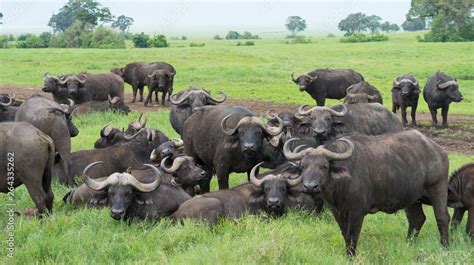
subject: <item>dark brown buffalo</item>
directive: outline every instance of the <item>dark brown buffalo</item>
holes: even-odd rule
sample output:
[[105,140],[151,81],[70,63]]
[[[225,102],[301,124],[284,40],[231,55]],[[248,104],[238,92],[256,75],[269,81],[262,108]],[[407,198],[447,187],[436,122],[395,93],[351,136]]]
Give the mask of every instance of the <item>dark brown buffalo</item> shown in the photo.
[[365,81],[360,82],[352,85],[347,88],[346,92],[347,94],[344,102],[348,104],[365,103],[378,103],[383,104],[382,96],[378,90],[374,86],[369,83]]
[[71,97],[67,90],[67,84],[63,83],[59,80],[59,77],[64,78],[65,78],[71,75],[61,75],[58,77],[48,75],[48,73],[44,73],[44,84],[42,90],[43,92],[52,93],[53,99],[54,101],[59,103],[66,104],[68,103],[68,99],[72,98]]
[[127,115],[130,111],[130,109],[124,102],[121,98],[117,97],[113,97],[113,98],[109,96],[109,99],[105,101],[92,101],[86,102],[82,104],[79,104],[76,109],[76,113],[84,113],[99,112],[103,112],[111,110],[111,111]]
[[90,101],[107,101],[109,96],[114,97],[124,98],[124,82],[122,78],[112,73],[103,73],[99,74],[83,74],[64,76],[59,77],[59,84],[67,86],[67,92],[72,100],[73,99],[76,104],[81,104]]
[[[7,197],[13,200],[14,194],[14,188],[24,183],[28,191],[37,208],[39,214],[52,213],[53,203],[53,193],[51,187],[52,171],[55,155],[55,147],[52,139],[48,136],[30,124],[23,122],[5,122],[0,124],[0,154],[2,158],[0,160],[0,192],[8,193]],[[8,198],[2,202],[8,203]],[[9,209],[4,208],[6,212]],[[12,201],[9,203],[16,203]]]
[[152,95],[155,91],[156,102],[159,103],[158,98],[158,92],[162,92],[162,104],[164,107],[165,103],[166,94],[168,93],[168,100],[170,100],[170,97],[173,92],[174,75],[176,75],[176,71],[173,66],[165,62],[157,62],[145,67],[146,77],[146,83],[148,87],[149,92],[144,104],[146,106],[152,102]]
[[71,137],[77,136],[79,132],[71,120],[74,109],[74,105],[72,100],[70,106],[61,105],[51,100],[37,94],[35,94],[25,101],[19,108],[15,117],[15,121],[23,121],[28,122],[52,138],[57,152],[58,152],[64,174],[58,177],[61,182],[71,186],[74,182],[73,176],[71,173]]
[[455,208],[453,216],[452,224],[456,226],[460,224],[464,215],[467,210],[468,214],[468,219],[466,225],[466,233],[472,238],[474,238],[474,163],[468,163],[457,170],[453,173],[448,184],[448,206]]
[[447,129],[448,125],[447,118],[450,102],[459,102],[463,100],[463,97],[459,90],[457,80],[449,76],[442,72],[438,71],[437,73],[429,77],[425,85],[423,92],[423,96],[428,105],[432,118],[432,129],[434,129],[437,124],[437,109],[441,108],[443,121],[442,127]]
[[[185,124],[182,137],[184,142],[184,152],[195,159],[207,172],[209,176],[216,174],[218,179],[219,189],[229,189],[228,179],[230,172],[250,172],[253,166],[264,160],[263,148],[262,148],[264,141],[272,142],[272,139],[280,134],[284,128],[280,122],[278,127],[271,127],[265,124],[253,113],[244,107],[234,106],[207,106],[201,108],[195,113],[188,118]],[[210,177],[200,185],[203,192],[209,192]]]
[[15,95],[10,96],[7,94],[0,94],[0,122],[9,121],[13,121],[15,118],[16,113],[18,109],[18,107],[14,106],[15,100]]
[[308,110],[305,110],[306,105],[300,107],[298,111],[301,116],[306,116],[308,120],[311,124],[313,136],[317,143],[315,144],[321,144],[340,137],[346,135],[359,133],[369,135],[378,135],[391,132],[403,131],[403,126],[396,116],[381,105],[377,103],[369,103],[367,104],[344,104],[331,107],[314,107]]
[[191,115],[199,108],[203,106],[210,105],[217,105],[224,102],[227,98],[225,92],[217,91],[225,97],[219,99],[212,97],[209,91],[196,87],[190,87],[185,90],[171,96],[170,101],[172,105],[170,113],[170,122],[174,130],[181,136],[183,130],[184,124],[187,118]]
[[302,75],[295,79],[294,76],[294,72],[291,76],[293,82],[297,84],[301,92],[306,91],[312,98],[316,100],[317,106],[324,106],[326,98],[335,99],[343,99],[346,95],[346,89],[352,85],[364,80],[362,75],[353,70],[340,70],[322,69],[318,69],[303,75]]
[[402,123],[405,128],[408,122],[406,116],[406,111],[408,107],[411,107],[412,128],[417,126],[416,119],[416,111],[420,92],[420,88],[418,80],[411,74],[407,74],[402,76],[397,77],[393,83],[392,90],[392,112],[395,113],[400,107],[401,111]]
[[[164,142],[154,149],[151,154],[150,157],[151,162],[155,163],[160,164],[163,159],[167,157],[171,158],[171,160],[173,160],[184,153],[184,147],[183,149],[184,142],[181,140],[171,140]],[[171,166],[171,164],[166,164],[166,166]]]
[[373,214],[380,211],[387,213],[394,213],[401,209],[405,209],[409,225],[408,236],[417,236],[426,218],[424,214],[420,200],[424,196],[428,197],[432,204],[440,235],[442,244],[448,247],[448,233],[449,215],[447,210],[448,176],[448,157],[443,148],[427,137],[415,130],[409,130],[401,132],[375,136],[357,135],[344,137],[326,145],[295,152],[289,149],[288,145],[292,140],[288,141],[284,148],[284,153],[289,160],[295,161],[300,160],[301,174],[305,188],[309,190],[319,190],[330,208],[340,228],[346,244],[346,255],[355,255],[356,248],[364,217],[368,214]]

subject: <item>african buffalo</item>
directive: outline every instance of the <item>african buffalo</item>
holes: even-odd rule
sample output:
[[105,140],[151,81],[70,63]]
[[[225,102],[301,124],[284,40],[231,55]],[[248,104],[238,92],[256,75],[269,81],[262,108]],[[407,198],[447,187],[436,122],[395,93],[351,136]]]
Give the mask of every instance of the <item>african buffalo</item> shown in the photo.
[[[182,137],[184,142],[184,153],[194,158],[207,171],[209,178],[201,183],[201,190],[204,192],[209,192],[209,185],[211,176],[215,173],[218,177],[219,189],[225,189],[229,188],[228,179],[230,172],[245,172],[249,173],[253,166],[264,159],[262,150],[263,142],[267,140],[271,143],[273,138],[279,135],[284,130],[281,121],[278,127],[271,127],[265,124],[253,113],[244,107],[234,106],[207,106],[201,108],[187,119],[185,123]],[[211,130],[211,128],[221,128],[219,129]]]
[[219,99],[213,98],[210,93],[206,90],[196,87],[190,87],[188,89],[172,95],[170,98],[170,102],[172,105],[170,113],[170,122],[174,130],[181,136],[183,130],[184,124],[187,118],[191,115],[199,108],[206,105],[217,105],[224,102],[227,98],[225,92],[217,91],[222,94],[223,94],[223,98]]
[[295,79],[293,72],[291,76],[292,81],[298,85],[301,92],[306,91],[312,98],[316,100],[317,106],[324,106],[326,98],[335,99],[343,99],[346,95],[346,89],[352,85],[365,80],[363,76],[355,71],[350,69],[346,70],[318,69],[303,75],[302,75]]
[[369,83],[365,81],[360,82],[352,85],[347,88],[346,92],[347,94],[344,102],[348,104],[363,103],[378,103],[383,104],[382,96],[378,90],[374,86]]
[[13,121],[15,118],[16,113],[18,109],[19,108],[14,106],[15,99],[15,95],[11,96],[10,96],[6,94],[1,94],[0,97],[0,122],[9,121]]
[[447,117],[450,103],[454,101],[455,102],[459,102],[463,100],[463,97],[458,88],[457,80],[449,76],[442,72],[438,71],[437,73],[429,77],[424,87],[423,96],[428,105],[432,118],[432,124],[431,128],[434,129],[437,124],[437,109],[441,108],[443,121],[442,127],[447,128],[448,126]]
[[[183,154],[184,150],[183,149],[184,142],[181,140],[170,140],[165,142],[164,142],[158,146],[158,147],[153,150],[150,156],[150,161],[153,163],[161,163],[162,160],[167,157],[173,159]],[[171,164],[167,164],[167,166],[171,166]]]
[[121,98],[117,97],[113,97],[113,98],[109,96],[108,100],[104,101],[89,101],[78,105],[76,111],[76,113],[104,112],[110,110],[116,112],[127,115],[130,111],[130,109],[124,102]]
[[306,189],[320,191],[324,200],[328,203],[344,237],[347,255],[354,255],[362,225],[365,215],[378,212],[393,213],[401,209],[405,209],[409,224],[408,236],[417,235],[426,219],[419,199],[423,196],[427,196],[433,206],[435,217],[437,222],[442,244],[448,247],[448,233],[449,215],[447,210],[448,176],[448,157],[443,148],[427,137],[415,130],[410,130],[401,132],[375,136],[360,135],[346,136],[327,145],[314,148],[308,148],[301,151],[291,151],[288,146],[293,139],[287,142],[284,148],[285,156],[292,161],[300,160],[301,174]]
[[406,116],[406,111],[408,107],[411,107],[412,127],[417,127],[416,118],[416,112],[420,91],[419,83],[417,79],[411,74],[407,74],[402,76],[397,77],[393,83],[392,90],[392,112],[395,113],[400,107],[401,111],[402,123],[405,128],[408,122]]
[[56,150],[59,154],[64,174],[58,177],[61,182],[71,186],[74,182],[73,175],[71,175],[71,137],[77,136],[79,132],[78,130],[72,122],[72,117],[74,110],[74,104],[71,100],[69,106],[59,104],[38,94],[35,94],[27,99],[19,108],[15,117],[15,121],[24,121],[30,123],[47,135],[51,137],[54,143]]
[[306,105],[301,106],[298,111],[298,115],[309,117],[311,125],[313,129],[313,136],[318,145],[325,142],[342,136],[356,133],[360,133],[368,135],[377,135],[392,132],[402,131],[403,127],[401,123],[395,115],[378,103],[370,103],[366,104],[344,104],[331,107],[321,107],[317,106],[305,111]]
[[67,86],[67,92],[77,105],[90,101],[104,101],[108,100],[109,95],[112,97],[124,98],[124,82],[122,78],[112,73],[103,73],[99,74],[83,74],[64,76],[59,77],[59,84]]
[[48,75],[48,73],[44,73],[44,84],[42,90],[43,92],[52,93],[53,99],[56,102],[61,104],[67,104],[68,103],[68,99],[71,99],[71,95],[68,92],[67,88],[67,84],[61,82],[59,78],[66,78],[71,75],[61,75],[58,77]]
[[[29,123],[21,122],[4,122],[0,124],[0,154],[2,158],[0,161],[0,192],[8,193],[7,197],[13,200],[14,188],[24,183],[28,191],[37,208],[39,214],[45,214],[47,210],[52,214],[53,202],[53,193],[51,188],[52,170],[55,158],[55,147],[52,139]],[[3,202],[7,203],[7,199]]]
[[455,226],[460,224],[464,215],[467,210],[468,214],[468,219],[466,225],[466,232],[470,237],[474,239],[474,163],[468,163],[457,170],[452,174],[448,184],[448,206],[455,208],[453,216],[452,224]]
[[159,103],[158,98],[158,92],[162,92],[162,105],[165,106],[165,97],[168,92],[168,100],[170,100],[170,97],[173,92],[174,75],[176,75],[176,71],[173,66],[165,62],[157,62],[145,68],[146,70],[146,83],[148,87],[149,92],[144,104],[146,106],[152,102],[152,93],[155,92],[156,102]]

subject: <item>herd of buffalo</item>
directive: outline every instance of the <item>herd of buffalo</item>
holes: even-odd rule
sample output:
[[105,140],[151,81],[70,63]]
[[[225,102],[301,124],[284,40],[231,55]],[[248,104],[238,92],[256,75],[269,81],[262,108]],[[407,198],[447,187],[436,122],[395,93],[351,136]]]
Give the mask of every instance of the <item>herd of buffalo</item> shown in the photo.
[[[147,63],[135,62],[107,73],[95,74],[86,73],[51,76],[45,73],[43,91],[52,93],[54,101],[37,94],[21,102],[14,95],[0,94],[0,176],[0,192],[13,192],[14,187],[24,183],[36,206],[38,216],[53,212],[52,176],[56,176],[61,184],[74,187],[62,200],[77,207],[109,207],[111,217],[120,220],[171,218],[175,220],[190,219],[202,220],[213,224],[224,218],[238,218],[247,213],[279,217],[289,209],[304,209],[317,215],[324,207],[330,209],[344,237],[347,255],[355,255],[364,216],[378,212],[393,213],[404,208],[409,223],[408,236],[417,236],[425,221],[422,204],[432,205],[443,247],[448,245],[449,206],[455,208],[453,223],[458,224],[468,210],[467,234],[474,237],[474,163],[466,164],[448,177],[449,163],[447,153],[436,143],[416,130],[416,111],[421,90],[418,79],[411,74],[399,76],[392,83],[392,112],[384,108],[381,93],[354,70],[319,69],[296,77],[292,73],[291,78],[301,91],[306,91],[316,102],[316,106],[303,105],[295,112],[269,110],[263,119],[245,107],[219,105],[227,100],[226,92],[219,91],[217,97],[204,89],[195,86],[173,95],[173,82],[177,70],[166,62]],[[94,149],[71,152],[71,139],[80,133],[71,118],[79,113],[110,110],[126,114],[131,111],[124,101],[124,81],[132,86],[134,103],[138,92],[145,106],[151,103],[155,92],[155,102],[159,102],[158,93],[162,93],[161,104],[171,103],[170,123],[181,139],[172,141],[160,129],[148,128],[146,114],[132,121],[126,130],[105,126],[100,131]],[[463,100],[456,79],[438,71],[428,78],[422,93],[432,115],[432,129],[437,125],[437,109],[442,108],[443,127],[447,127],[447,115],[450,103]],[[229,188],[229,175],[234,172],[247,172],[248,182]],[[325,106],[325,98],[344,99],[344,103],[330,107]],[[213,175],[217,176],[219,191],[210,192],[210,183]],[[412,129],[407,127],[406,109],[411,106]],[[394,114],[399,108],[402,114],[402,122]],[[144,86],[148,86],[148,96],[143,98]],[[14,155],[14,162],[4,159]],[[82,185],[76,182],[82,175]],[[260,167],[269,169],[262,174]]]

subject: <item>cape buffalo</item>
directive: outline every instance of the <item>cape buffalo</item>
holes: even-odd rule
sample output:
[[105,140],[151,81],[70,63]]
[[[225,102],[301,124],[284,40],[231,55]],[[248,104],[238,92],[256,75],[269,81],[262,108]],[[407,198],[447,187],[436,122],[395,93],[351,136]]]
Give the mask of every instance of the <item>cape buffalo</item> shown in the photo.
[[67,88],[67,84],[61,82],[59,78],[66,78],[71,75],[61,75],[58,77],[53,76],[49,76],[47,72],[44,75],[44,84],[42,90],[43,92],[52,93],[53,99],[56,102],[65,104],[68,103],[68,99],[71,99],[71,95],[68,92]]
[[[228,179],[230,172],[250,172],[253,166],[263,160],[263,154],[262,150],[263,142],[267,140],[272,143],[271,139],[278,135],[284,130],[281,121],[278,127],[271,127],[265,124],[253,113],[244,107],[234,106],[207,106],[201,108],[195,113],[189,117],[185,123],[182,137],[184,142],[184,153],[194,158],[208,172],[209,177],[215,173],[218,177],[219,189],[225,189],[229,188]],[[208,192],[209,188],[210,178],[200,184],[203,192]]]
[[53,202],[53,193],[51,187],[52,171],[55,155],[55,147],[52,139],[29,123],[21,122],[5,122],[0,124],[0,154],[2,158],[0,161],[0,192],[8,193],[8,197],[13,201],[14,188],[24,183],[28,191],[37,208],[39,214],[45,214],[47,210],[52,214]]
[[[165,142],[164,142],[158,146],[158,147],[153,150],[150,156],[150,161],[154,163],[161,163],[162,160],[167,157],[173,159],[183,154],[184,150],[183,149],[184,142],[181,140],[170,140]],[[168,167],[171,164],[167,164]]]
[[16,113],[18,109],[19,108],[14,106],[15,99],[15,95],[11,96],[10,96],[6,94],[1,94],[0,97],[0,122],[9,121],[13,121],[15,118]]
[[344,104],[331,107],[314,107],[308,110],[305,110],[306,105],[301,106],[298,111],[298,115],[309,117],[313,130],[313,136],[317,144],[321,144],[329,140],[341,137],[341,136],[356,133],[360,133],[370,135],[377,135],[392,132],[402,131],[403,127],[401,123],[395,115],[378,103],[370,103],[366,104],[352,104],[348,105]]
[[90,101],[104,101],[108,100],[109,95],[112,97],[124,98],[124,82],[122,78],[112,73],[103,73],[99,74],[82,74],[65,76],[59,77],[59,84],[67,86],[67,92],[77,105]]
[[295,161],[300,160],[301,174],[305,188],[309,190],[319,190],[324,200],[328,203],[344,237],[347,255],[355,255],[358,240],[365,215],[378,212],[393,213],[401,209],[405,209],[409,225],[408,236],[417,235],[426,219],[419,199],[423,196],[427,196],[432,204],[441,239],[443,245],[448,247],[448,231],[449,215],[447,210],[448,176],[448,160],[447,153],[436,143],[416,130],[409,130],[401,132],[375,136],[360,135],[348,136],[326,145],[294,152],[289,149],[288,145],[292,140],[288,141],[284,148],[284,153],[289,160]]
[[408,122],[406,116],[406,111],[408,107],[411,107],[412,127],[417,127],[416,118],[416,112],[420,91],[419,83],[417,79],[411,74],[407,74],[402,76],[397,77],[393,83],[392,90],[392,112],[395,113],[400,107],[401,111],[402,123],[405,128]]
[[53,141],[60,158],[64,174],[58,177],[61,182],[69,185],[73,185],[73,175],[71,175],[71,137],[77,136],[79,132],[71,120],[74,109],[74,104],[71,100],[69,106],[61,105],[40,95],[36,94],[25,101],[19,108],[15,117],[15,121],[23,121],[28,122],[52,138]]
[[165,97],[168,92],[168,101],[173,91],[174,76],[176,75],[176,71],[173,66],[165,62],[157,62],[145,68],[146,70],[146,83],[148,87],[149,91],[147,98],[145,101],[144,106],[147,106],[149,102],[152,103],[152,93],[155,92],[156,102],[159,103],[158,98],[158,92],[162,92],[162,105],[165,106]]
[[110,110],[116,112],[127,115],[130,112],[130,108],[125,104],[121,98],[117,97],[113,97],[113,98],[109,96],[108,100],[104,101],[92,101],[86,102],[77,106],[76,113],[104,112]]
[[429,77],[424,87],[423,96],[428,105],[432,118],[432,129],[434,129],[437,124],[437,109],[442,108],[442,113],[443,123],[442,125],[444,129],[448,127],[447,117],[450,103],[454,101],[455,102],[459,102],[463,100],[463,97],[458,88],[457,80],[449,76],[442,72],[438,71],[437,73]]
[[343,99],[346,95],[346,89],[350,86],[359,82],[364,81],[364,79],[362,75],[353,70],[340,70],[322,69],[318,69],[303,75],[302,75],[295,79],[293,72],[291,76],[292,81],[298,85],[301,92],[306,91],[312,98],[316,100],[317,106],[324,106],[326,98],[335,99]]
[[383,104],[382,96],[378,90],[373,86],[369,83],[365,81],[360,82],[352,85],[348,87],[346,91],[347,95],[344,102],[348,104],[363,103],[378,103]]
[[170,98],[170,102],[172,105],[170,113],[170,122],[174,130],[181,136],[183,128],[185,122],[187,118],[191,115],[200,107],[207,105],[216,105],[224,102],[227,98],[225,92],[217,91],[222,94],[223,94],[223,98],[219,99],[213,98],[210,93],[206,90],[196,87],[190,87],[188,89],[172,95]]
[[448,184],[448,206],[455,208],[453,216],[452,224],[456,226],[461,223],[463,217],[465,212],[468,211],[468,219],[466,225],[466,233],[472,238],[474,238],[474,163],[468,163],[457,170],[453,173]]

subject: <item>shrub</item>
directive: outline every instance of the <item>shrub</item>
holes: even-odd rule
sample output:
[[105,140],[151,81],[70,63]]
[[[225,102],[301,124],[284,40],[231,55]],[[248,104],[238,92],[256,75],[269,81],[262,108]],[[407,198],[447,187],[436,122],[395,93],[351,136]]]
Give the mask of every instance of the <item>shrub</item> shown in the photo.
[[240,32],[233,31],[229,31],[227,35],[226,34],[226,39],[259,39],[259,36],[257,35],[253,35],[249,32],[247,32],[247,31],[242,34],[238,33]]
[[190,45],[190,47],[201,47],[205,46],[205,43],[197,43],[191,42]]
[[286,44],[307,44],[312,42],[311,39],[312,38],[307,38],[303,36],[296,36],[290,40],[286,41]]
[[329,38],[333,38],[336,37],[334,34],[330,33],[326,36]]
[[145,34],[143,32],[139,34],[134,34],[132,38],[133,43],[136,48],[148,48],[150,45],[150,39],[149,35]]
[[0,35],[0,48],[9,48],[9,43],[8,45],[9,37],[8,35]]
[[368,42],[373,42],[388,41],[388,36],[381,34],[368,35],[362,34],[353,34],[353,35],[346,37],[340,39],[340,42],[345,43],[349,43]]
[[28,33],[26,34],[22,34],[19,36],[17,38],[18,41],[25,41],[30,37],[34,35],[29,33]]
[[226,39],[239,39],[240,37],[240,33],[239,33],[235,31],[229,31],[227,35],[226,34]]
[[216,35],[212,38],[215,40],[222,40],[223,39],[220,35]]
[[53,35],[49,32],[44,32],[40,34],[39,37],[43,43],[44,47],[49,47],[51,42],[52,36]]
[[92,31],[92,26],[84,23],[80,21],[76,21],[75,23],[68,28],[63,32],[58,34],[51,39],[50,47],[63,48],[87,48],[90,46]]
[[119,32],[112,29],[103,27],[104,26],[98,26],[91,36],[89,48],[112,49],[121,49],[125,48],[125,41],[123,36]]
[[249,32],[245,31],[247,32],[244,32],[241,36],[240,34],[240,39],[259,39],[259,36],[257,35],[253,35]]
[[237,45],[238,46],[251,46],[255,45],[254,41],[248,41],[241,43],[242,42],[238,42]]
[[187,40],[188,39],[187,36],[183,36],[185,35],[181,36],[181,40]]
[[17,41],[16,43],[16,47],[19,48],[43,48],[47,47],[40,38],[35,35],[29,35],[31,36],[27,37],[26,41]]
[[155,35],[150,41],[150,46],[159,48],[162,47],[168,47],[169,45],[166,39],[165,35]]

